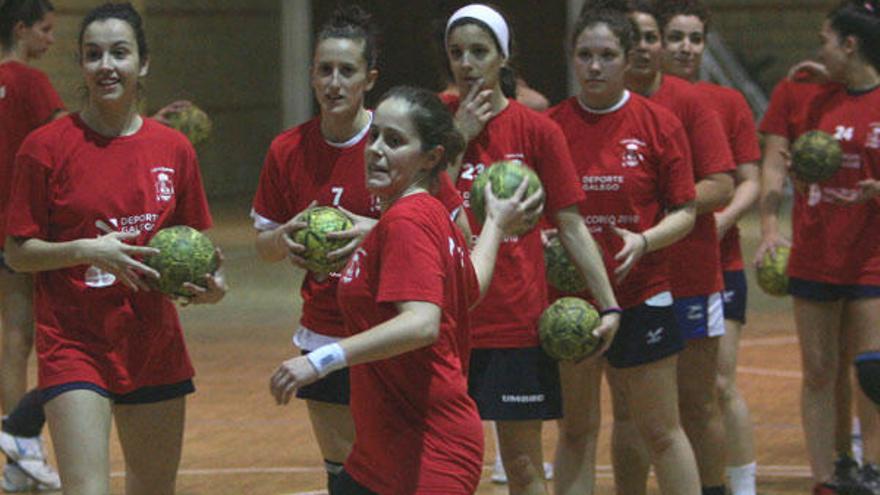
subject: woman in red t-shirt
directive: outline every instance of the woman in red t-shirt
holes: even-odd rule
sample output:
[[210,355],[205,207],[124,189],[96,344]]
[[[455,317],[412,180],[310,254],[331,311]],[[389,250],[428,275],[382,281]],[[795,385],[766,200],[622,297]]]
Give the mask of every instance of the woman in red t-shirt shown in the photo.
[[[87,95],[83,111],[57,120],[29,134],[16,158],[7,229],[6,257],[12,269],[35,274],[35,313],[39,380],[64,490],[73,493],[109,493],[109,441],[111,422],[115,421],[126,460],[128,492],[173,494],[183,439],[185,396],[193,391],[192,369],[174,303],[149,287],[145,279],[160,275],[135,258],[158,252],[145,246],[152,234],[169,225],[188,225],[199,230],[209,228],[211,220],[194,150],[185,136],[137,113],[138,83],[148,70],[148,49],[140,15],[128,4],[106,4],[87,13],[80,27],[78,56]],[[214,304],[225,295],[225,282],[220,272],[205,276],[204,288],[189,283],[189,302]]]
[[356,430],[355,445],[331,491],[340,494],[407,494],[420,493],[471,494],[476,490],[482,469],[482,428],[474,401],[467,394],[467,373],[471,343],[469,311],[489,285],[502,236],[530,217],[540,216],[542,199],[538,193],[522,202],[525,183],[510,200],[496,201],[487,186],[489,217],[470,257],[465,240],[442,203],[428,193],[446,166],[459,156],[465,145],[449,113],[433,92],[409,87],[395,87],[382,97],[374,116],[365,153],[367,189],[378,198],[382,213],[379,221],[360,244],[341,275],[338,296],[349,337],[317,348],[310,353],[284,362],[270,379],[270,389],[280,405],[288,402],[294,391],[332,372],[351,366],[351,408]]
[[13,272],[3,261],[3,245],[14,158],[22,142],[31,131],[62,114],[64,105],[46,75],[29,64],[43,56],[54,42],[53,30],[55,19],[54,8],[48,0],[8,0],[0,5],[0,318],[2,322],[2,355],[0,359],[0,402],[6,418],[0,436],[0,447],[12,462],[4,465],[4,489],[12,491],[26,491],[32,483],[25,473],[40,481],[42,489],[59,489],[58,475],[45,462],[40,433],[45,422],[38,390],[27,391],[27,366],[34,340],[33,317],[33,280],[30,274]]
[[[615,292],[623,309],[620,330],[606,355],[616,417],[632,418],[647,445],[663,494],[699,494],[700,486],[694,455],[679,422],[676,377],[677,355],[685,345],[675,317],[666,247],[686,236],[695,222],[693,173],[687,136],[681,123],[671,112],[626,89],[624,78],[635,30],[623,11],[586,9],[576,23],[572,40],[573,65],[582,91],[551,109],[549,114],[562,128],[588,198],[579,204],[582,217],[602,249],[609,274],[615,278]],[[584,363],[562,366],[565,412],[561,436],[569,429],[576,432],[597,421],[602,365]],[[555,478],[558,493],[591,493],[593,486],[593,467],[580,467],[595,460],[595,443],[586,439],[581,445],[560,441]],[[616,478],[628,469],[614,458]]]

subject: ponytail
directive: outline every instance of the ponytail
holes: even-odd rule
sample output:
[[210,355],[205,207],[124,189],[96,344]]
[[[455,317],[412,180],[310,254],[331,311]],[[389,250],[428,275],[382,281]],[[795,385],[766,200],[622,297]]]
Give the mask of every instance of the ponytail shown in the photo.
[[841,37],[853,36],[859,40],[859,53],[865,60],[877,70],[880,71],[880,0],[845,0],[827,16],[832,29]]

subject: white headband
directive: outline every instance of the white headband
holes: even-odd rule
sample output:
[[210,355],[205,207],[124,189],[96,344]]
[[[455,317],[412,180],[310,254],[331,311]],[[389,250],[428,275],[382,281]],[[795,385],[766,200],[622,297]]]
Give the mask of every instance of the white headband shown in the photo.
[[482,4],[471,4],[457,10],[448,20],[446,28],[447,45],[450,26],[457,21],[464,18],[474,19],[482,22],[490,28],[501,47],[504,57],[509,59],[509,29],[507,24],[503,17],[496,11],[490,7]]

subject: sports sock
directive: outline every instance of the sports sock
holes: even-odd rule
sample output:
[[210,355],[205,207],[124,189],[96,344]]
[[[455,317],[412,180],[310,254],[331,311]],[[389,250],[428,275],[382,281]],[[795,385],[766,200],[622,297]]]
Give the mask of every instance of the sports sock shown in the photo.
[[329,495],[335,495],[335,491],[334,486],[335,485],[340,473],[343,471],[343,464],[331,461],[325,459],[324,462],[325,470],[327,473],[327,477],[328,481],[327,483]]
[[726,470],[729,480],[732,495],[756,495],[756,462],[740,466],[732,467],[728,467]]
[[44,405],[40,391],[37,389],[33,389],[25,394],[18,403],[13,410],[2,422],[2,431],[15,436],[26,437],[35,437],[39,436],[46,421],[43,407]]
[[719,486],[702,487],[702,495],[726,495],[726,489],[724,485]]
[[855,360],[855,365],[857,370],[858,380],[863,391],[868,398],[873,401],[875,405],[880,405],[880,352],[866,352],[858,355]]

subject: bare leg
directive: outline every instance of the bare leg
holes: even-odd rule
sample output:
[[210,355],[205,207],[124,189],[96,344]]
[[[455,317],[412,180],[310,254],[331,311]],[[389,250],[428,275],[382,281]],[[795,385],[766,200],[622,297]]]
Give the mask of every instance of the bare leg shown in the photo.
[[308,411],[313,430],[323,457],[325,460],[341,464],[344,462],[351,450],[355,435],[353,423],[349,406],[306,400]]
[[678,372],[679,400],[682,424],[694,451],[700,472],[701,485],[705,487],[716,487],[725,485],[725,435],[723,419],[716,393],[716,385],[718,378],[718,352],[721,338],[690,339],[685,350],[679,355]]
[[34,341],[34,328],[32,298],[33,282],[31,274],[12,274],[0,268],[0,322],[3,334],[2,345],[2,364],[0,368],[0,399],[4,413],[9,414],[27,390],[27,367]]
[[604,360],[579,364],[561,363],[559,367],[563,394],[563,417],[558,423],[559,429],[554,476],[555,495],[592,495],[595,488],[595,471],[598,435],[601,421],[600,394],[602,371]]
[[[721,337],[719,352],[719,373],[717,385],[719,401],[725,425],[725,441],[729,474],[742,470],[748,471],[747,480],[734,480],[735,475],[730,476],[730,488],[734,495],[742,493],[754,494],[755,490],[754,474],[755,452],[752,425],[748,406],[738,389],[736,381],[736,370],[742,326],[740,322],[732,320],[725,320],[725,334]],[[740,488],[741,484],[748,485]]]
[[624,384],[616,385],[612,382],[615,378],[609,373],[608,375],[612,398],[613,418],[614,418],[611,443],[612,451],[612,460],[615,481],[616,493],[623,495],[645,495],[647,491],[647,480],[649,475],[651,462],[647,447],[633,418],[625,394]]
[[508,487],[510,495],[547,495],[543,469],[543,457],[541,439],[542,420],[528,420],[526,421],[496,421],[497,430],[502,459],[508,478]]
[[175,491],[175,483],[181,456],[185,415],[185,397],[180,397],[156,403],[114,406],[114,415],[126,465],[126,495],[173,495]]

